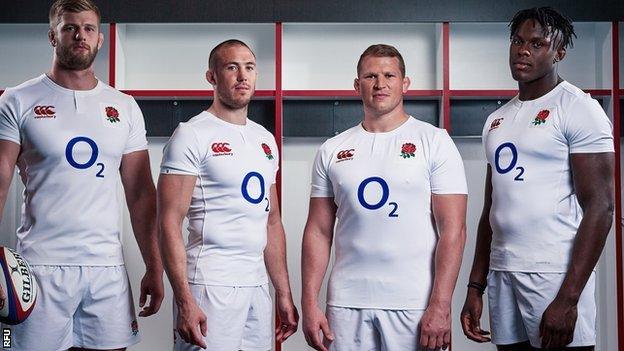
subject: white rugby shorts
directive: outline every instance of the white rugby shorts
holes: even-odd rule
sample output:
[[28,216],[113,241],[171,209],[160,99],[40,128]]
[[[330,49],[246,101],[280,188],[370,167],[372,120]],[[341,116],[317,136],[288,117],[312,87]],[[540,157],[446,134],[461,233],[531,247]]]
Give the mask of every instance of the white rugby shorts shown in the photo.
[[[488,278],[488,296],[492,342],[497,345],[505,345],[528,341],[534,347],[539,348],[541,344],[539,329],[543,313],[556,296],[565,276],[565,273],[535,273],[490,271]],[[577,306],[578,315],[575,327],[573,342],[568,347],[592,346],[596,344],[596,332],[595,328],[596,314],[596,307],[594,294],[595,288],[595,273],[592,273],[582,293]]]
[[[205,341],[208,350],[231,351],[246,350],[255,351],[266,351],[272,349],[273,333],[273,316],[272,302],[269,290],[268,283],[260,286],[245,287],[190,284],[191,292],[199,306],[207,317],[207,334]],[[174,350],[181,351],[202,350],[200,347],[187,343],[174,330]],[[177,307],[174,302],[174,329],[176,324],[178,311]]]
[[40,288],[35,307],[30,315],[23,323],[13,326],[3,326],[11,329],[12,350],[41,351],[66,350],[71,347],[94,349],[114,349],[127,347],[140,341],[138,325],[135,315],[131,290],[125,266],[31,266]]

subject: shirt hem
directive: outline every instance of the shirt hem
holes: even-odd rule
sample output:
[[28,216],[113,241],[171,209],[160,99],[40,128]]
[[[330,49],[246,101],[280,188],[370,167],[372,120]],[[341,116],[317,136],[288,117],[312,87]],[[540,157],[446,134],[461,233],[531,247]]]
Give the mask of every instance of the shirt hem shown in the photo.
[[365,309],[393,310],[419,310],[424,311],[427,307],[422,307],[408,306],[410,305],[404,306],[394,306],[379,304],[381,305],[371,304],[346,303],[334,302],[327,302],[328,306],[344,308]]
[[189,285],[190,284],[197,285],[212,286],[216,286],[237,287],[254,287],[266,285],[268,284],[268,280],[264,281],[249,283],[244,283],[228,282],[222,283],[224,282],[199,281],[196,281],[188,280]]
[[33,261],[27,258],[26,259],[28,262],[29,266],[76,266],[74,267],[83,266],[103,267],[110,266],[110,267],[117,266],[124,266],[125,264],[123,261],[119,263],[113,263],[109,262],[105,263],[78,263],[56,262],[43,262]]

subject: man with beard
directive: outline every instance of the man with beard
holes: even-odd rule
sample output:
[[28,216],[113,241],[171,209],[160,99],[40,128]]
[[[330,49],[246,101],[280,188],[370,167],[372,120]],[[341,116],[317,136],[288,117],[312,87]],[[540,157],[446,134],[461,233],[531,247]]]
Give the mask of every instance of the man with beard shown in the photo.
[[519,94],[488,117],[483,130],[483,143],[488,161],[484,205],[478,229],[475,255],[461,320],[464,333],[475,342],[487,342],[489,333],[481,329],[482,297],[487,285],[492,331],[492,341],[500,351],[521,351],[539,348],[550,350],[593,350],[596,339],[595,275],[593,271],[602,252],[612,221],[614,202],[614,148],[610,121],[596,100],[558,76],[558,62],[563,60],[575,34],[571,20],[549,7],[521,10],[511,21],[509,60],[512,77],[518,82]]
[[[286,262],[284,230],[281,221],[275,182],[278,165],[277,147],[273,135],[261,126],[247,118],[248,105],[254,93],[257,74],[255,55],[245,43],[232,39],[219,44],[211,51],[206,79],[214,88],[214,100],[209,109],[179,125],[165,148],[158,186],[158,199],[160,240],[165,267],[173,289],[175,301],[174,316],[176,331],[175,350],[196,350],[200,347],[212,350],[270,350],[272,346],[272,307],[267,278],[267,270],[275,289],[278,315],[281,322],[275,329],[276,340],[282,342],[297,330],[298,315],[292,300]],[[181,228],[185,215],[189,221],[189,236],[185,254]]]
[[[49,72],[16,87],[7,89],[0,99],[0,210],[3,209],[16,164],[25,187],[21,227],[17,230],[17,249],[29,262],[40,286],[40,294],[34,310],[28,319],[20,325],[12,326],[13,349],[30,351],[72,349],[122,350],[139,341],[138,328],[120,241],[118,183],[120,177],[124,188],[131,221],[146,267],[146,273],[141,283],[140,316],[147,316],[157,312],[163,297],[162,266],[157,244],[156,220],[156,194],[151,176],[143,116],[134,99],[102,83],[94,75],[93,62],[104,39],[100,29],[100,12],[90,0],[58,0],[50,8],[49,40],[54,50],[52,67]],[[151,296],[149,305],[145,306],[147,294]]]
[[[459,271],[465,238],[466,184],[461,157],[446,131],[410,117],[404,110],[403,95],[409,88],[410,80],[405,74],[405,64],[399,50],[389,45],[377,44],[369,47],[360,55],[354,87],[363,100],[364,113],[363,122],[326,141],[318,151],[313,168],[309,214],[304,233],[302,262],[303,292],[302,301],[304,333],[308,344],[318,350],[417,350],[446,348],[450,342],[451,319],[450,314],[452,294]],[[328,285],[326,314],[318,307],[318,297],[328,263],[333,242],[335,242],[335,260]],[[321,330],[326,342],[321,341]]]

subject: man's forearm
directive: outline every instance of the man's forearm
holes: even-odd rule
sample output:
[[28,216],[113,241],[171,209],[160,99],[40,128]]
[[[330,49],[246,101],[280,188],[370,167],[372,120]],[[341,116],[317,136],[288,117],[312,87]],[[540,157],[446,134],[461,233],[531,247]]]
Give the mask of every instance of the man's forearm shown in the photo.
[[586,284],[602,253],[608,234],[612,224],[613,212],[613,207],[608,202],[600,201],[595,205],[587,206],[576,236],[572,252],[570,263],[564,280],[557,297],[575,304],[578,300]]
[[280,220],[267,226],[268,236],[267,245],[264,251],[264,258],[268,273],[277,295],[283,296],[287,296],[291,295],[286,257],[286,243],[284,230]]
[[470,281],[485,285],[487,284],[487,277],[489,270],[492,233],[489,222],[489,218],[486,217],[481,219],[478,227],[477,238],[475,245],[475,251],[473,263],[469,279]]
[[156,222],[156,195],[155,191],[147,191],[132,202],[128,201],[128,205],[133,231],[144,262],[148,270],[162,271],[162,262],[158,244],[158,240]]
[[162,256],[165,270],[170,281],[174,295],[175,302],[179,306],[187,303],[193,299],[190,290],[187,276],[186,257],[186,253],[182,237],[181,229],[181,225],[172,225],[170,226],[161,226],[161,234],[160,239]]
[[430,297],[429,304],[436,304],[450,307],[453,293],[461,265],[462,255],[465,242],[465,226],[460,228],[454,229],[453,232],[441,233],[437,246],[435,256],[435,274],[432,292]]
[[306,231],[304,235],[302,251],[302,278],[303,284],[302,303],[302,307],[310,305],[316,305],[318,301],[318,296],[329,261],[331,250],[331,243],[326,236]]

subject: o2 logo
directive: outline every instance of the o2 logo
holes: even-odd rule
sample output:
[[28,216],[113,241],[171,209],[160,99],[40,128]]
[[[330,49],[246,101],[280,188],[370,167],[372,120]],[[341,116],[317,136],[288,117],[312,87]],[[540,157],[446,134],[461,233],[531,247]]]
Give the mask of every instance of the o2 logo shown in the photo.
[[[399,216],[397,212],[398,208],[398,204],[395,202],[388,202],[390,193],[388,184],[383,178],[377,177],[370,177],[363,180],[360,184],[358,188],[358,199],[360,204],[365,208],[369,210],[377,210],[387,204],[391,207],[391,211],[389,212],[388,217],[397,217]],[[367,186],[372,183],[377,183],[381,187],[382,191],[381,197],[377,203],[369,203],[364,197],[364,193]]]
[[[84,136],[78,136],[70,140],[67,145],[65,151],[65,155],[68,162],[74,168],[83,170],[89,168],[93,166],[97,160],[99,154],[99,150],[97,145],[94,140]],[[75,160],[73,154],[74,147],[80,143],[86,143],[91,149],[91,155],[88,161],[81,163]],[[96,166],[100,168],[96,174],[96,178],[104,178],[104,174],[103,174],[105,167],[103,163],[97,163]]]
[[[510,172],[515,169],[518,172],[514,178],[515,181],[524,181],[523,174],[525,170],[524,167],[520,166],[516,167],[518,159],[518,154],[516,146],[513,143],[507,142],[502,144],[496,149],[495,154],[495,165],[496,171],[500,174],[506,174]],[[507,165],[501,165],[500,154],[508,148],[511,153],[511,159]]]
[[[263,176],[259,172],[252,171],[245,175],[242,182],[241,187],[241,192],[244,199],[249,202],[253,204],[259,204],[264,201],[266,202],[265,212],[269,212],[269,202],[268,197],[265,197],[265,185]],[[249,184],[252,178],[256,178],[259,183],[260,187],[260,194],[254,198],[249,192]]]

